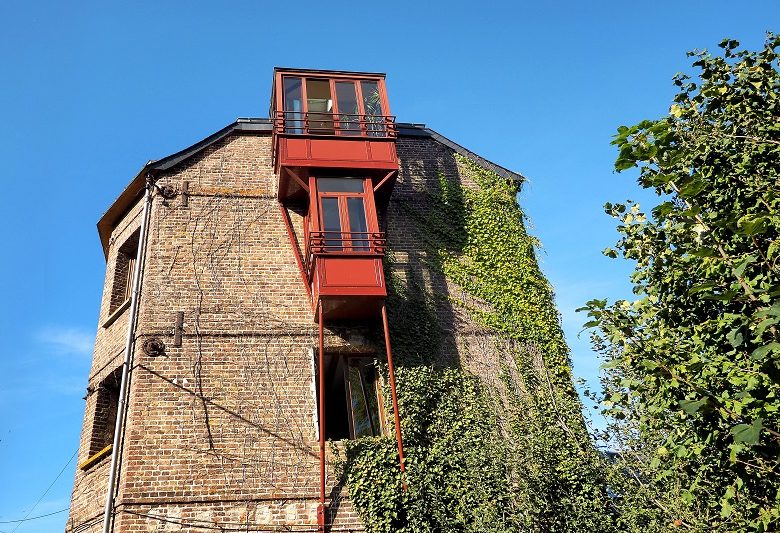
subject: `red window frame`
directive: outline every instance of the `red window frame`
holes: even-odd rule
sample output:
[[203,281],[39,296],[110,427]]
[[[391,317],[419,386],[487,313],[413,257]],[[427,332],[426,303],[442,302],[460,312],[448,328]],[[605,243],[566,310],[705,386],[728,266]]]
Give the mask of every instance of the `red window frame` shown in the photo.
[[[378,220],[374,198],[372,180],[366,177],[343,177],[343,179],[361,179],[363,183],[363,192],[346,192],[320,191],[317,185],[317,178],[311,179],[312,191],[312,200],[307,225],[311,231],[324,231],[324,226],[322,202],[322,198],[337,198],[339,208],[339,218],[342,236],[342,251],[350,253],[372,253],[370,244],[367,250],[355,249],[348,234],[352,231],[349,217],[347,199],[352,198],[362,198],[366,221],[366,233],[379,233]],[[371,239],[366,235],[366,241]],[[320,176],[324,178],[333,176]]]
[[[305,118],[309,113],[308,105],[307,84],[308,80],[328,81],[333,105],[331,113],[333,118],[329,120],[320,120],[320,122],[331,122],[334,135],[357,136],[353,134],[346,134],[341,132],[341,122],[338,118],[340,114],[336,89],[336,82],[353,82],[360,117],[367,117],[366,113],[361,82],[376,82],[380,98],[381,115],[375,115],[384,117],[389,115],[384,84],[384,80],[380,78],[338,78],[318,76],[307,76],[291,74],[284,74],[281,78],[281,83],[280,87],[284,87],[285,80],[289,78],[298,78],[301,82],[301,112]],[[285,93],[282,89],[281,94],[280,110],[285,110]],[[361,123],[360,136],[366,136],[367,132],[366,125]],[[308,119],[304,119],[304,132],[309,133]],[[322,115],[326,113],[314,112]]]

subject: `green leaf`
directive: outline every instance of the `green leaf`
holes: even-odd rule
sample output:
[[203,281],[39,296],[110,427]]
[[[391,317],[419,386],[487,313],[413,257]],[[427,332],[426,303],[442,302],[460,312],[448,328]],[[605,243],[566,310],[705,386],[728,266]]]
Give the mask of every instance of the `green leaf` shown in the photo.
[[693,286],[688,290],[688,294],[692,295],[701,292],[707,291],[713,288],[718,286],[718,284],[714,282],[705,282]]
[[751,424],[739,424],[731,428],[730,432],[733,436],[735,442],[742,442],[748,444],[757,444],[759,440],[760,434],[763,427],[763,418],[758,418]]
[[681,400],[679,403],[680,406],[686,414],[692,415],[698,412],[703,406],[707,404],[708,399],[706,397],[698,400]]
[[740,332],[740,328],[738,327],[730,331],[726,336],[726,340],[735,348],[736,348],[743,344],[744,340],[743,336]]
[[743,274],[748,265],[754,263],[757,259],[757,255],[749,255],[743,259],[733,270],[734,275],[741,278]]
[[705,189],[707,185],[705,181],[701,179],[693,179],[684,186],[679,189],[680,195],[686,198],[691,198],[695,196]]
[[767,216],[760,216],[746,215],[739,219],[737,224],[738,228],[738,233],[742,235],[751,236],[763,233],[767,228],[769,220]]
[[755,349],[751,355],[751,359],[757,360],[764,359],[768,353],[773,352],[780,352],[780,343],[776,342],[772,342],[768,344]]

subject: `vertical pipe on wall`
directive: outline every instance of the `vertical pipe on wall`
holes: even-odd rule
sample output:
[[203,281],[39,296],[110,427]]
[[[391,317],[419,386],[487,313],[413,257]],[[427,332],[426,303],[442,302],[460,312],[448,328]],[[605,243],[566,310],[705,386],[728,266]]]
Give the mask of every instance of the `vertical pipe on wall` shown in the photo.
[[[400,468],[401,472],[405,472],[404,455],[397,398],[394,371],[389,332],[389,328],[387,314],[386,306],[383,302],[382,309],[382,316],[385,339],[391,394],[394,413],[395,426]],[[406,482],[402,481],[403,488],[406,490]]]
[[128,390],[135,336],[135,325],[138,307],[138,299],[140,291],[140,284],[145,258],[147,229],[152,199],[153,180],[151,175],[148,175],[144,198],[144,204],[139,235],[139,242],[137,254],[135,271],[133,276],[130,309],[121,378],[118,409],[114,431],[113,442],[103,521],[103,533],[110,533],[112,526],[115,487],[117,479],[117,467],[120,447],[119,443],[122,433],[122,429],[126,415],[127,407]]
[[325,430],[325,363],[324,359],[325,355],[324,346],[324,312],[320,300],[318,321],[319,325],[319,429],[319,452],[320,474],[320,502],[318,508],[318,519],[319,531],[324,532],[325,528]]

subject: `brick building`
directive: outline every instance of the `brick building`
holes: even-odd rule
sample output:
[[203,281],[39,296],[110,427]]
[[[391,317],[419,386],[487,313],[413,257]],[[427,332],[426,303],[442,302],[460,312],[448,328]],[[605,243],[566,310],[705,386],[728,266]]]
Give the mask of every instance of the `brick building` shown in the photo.
[[[88,382],[85,415],[67,532],[122,531],[320,531],[363,531],[361,521],[333,474],[325,441],[394,433],[394,402],[380,391],[393,389],[378,376],[373,361],[388,361],[382,318],[387,277],[416,278],[439,293],[460,299],[460,290],[428,267],[423,250],[401,205],[426,209],[426,191],[439,188],[441,179],[473,186],[456,162],[456,153],[512,181],[522,177],[489,162],[420,124],[395,123],[390,115],[383,75],[276,69],[270,119],[240,119],[183,151],[145,165],[97,223],[107,265],[93,360]],[[441,305],[436,312],[450,334],[446,347],[462,366],[489,381],[491,365],[473,356],[479,328],[455,308]],[[326,423],[322,439],[320,405],[324,405]],[[385,249],[393,250],[393,262],[382,262]],[[387,309],[390,320],[404,309]],[[325,491],[320,483],[324,463]]]

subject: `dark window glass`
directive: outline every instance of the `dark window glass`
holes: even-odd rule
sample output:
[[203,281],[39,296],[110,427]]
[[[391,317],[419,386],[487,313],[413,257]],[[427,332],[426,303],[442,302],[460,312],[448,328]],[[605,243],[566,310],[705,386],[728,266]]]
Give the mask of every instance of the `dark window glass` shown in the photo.
[[349,219],[350,232],[359,234],[352,236],[352,246],[353,250],[364,251],[369,251],[369,243],[367,233],[367,226],[363,198],[347,198],[348,215]]
[[364,180],[360,178],[318,178],[317,182],[318,188],[320,192],[347,192],[362,193],[364,190]]
[[301,83],[301,79],[297,77],[284,77],[284,106],[285,132],[288,133],[298,134],[303,133]]
[[363,104],[365,115],[367,133],[371,136],[383,136],[385,131],[383,115],[379,90],[377,82],[369,81],[361,81],[361,89],[363,97]]
[[349,389],[349,393],[351,424],[354,437],[371,436],[378,436],[382,432],[379,417],[378,393],[376,383],[376,371],[372,360],[365,358],[350,358],[347,370],[347,377],[346,381]]
[[369,413],[369,406],[367,400],[367,393],[361,372],[361,369],[357,361],[351,361],[348,370],[348,381],[350,394],[352,419],[354,436],[358,437],[374,435],[373,422]]
[[[326,438],[337,440],[350,437],[379,436],[382,431],[379,406],[379,395],[376,370],[372,359],[367,357],[354,357],[325,354],[325,377]],[[316,367],[317,398],[319,398],[318,363]]]
[[333,102],[330,89],[330,80],[306,79],[307,103],[307,107],[309,123],[309,132],[317,134],[333,134]]
[[323,227],[325,234],[323,244],[329,251],[342,249],[341,227],[338,198],[322,198],[322,213]]
[[356,94],[355,83],[351,82],[336,82],[336,88],[337,102],[339,113],[339,127],[342,135],[360,135],[360,130],[359,111],[357,98]]

